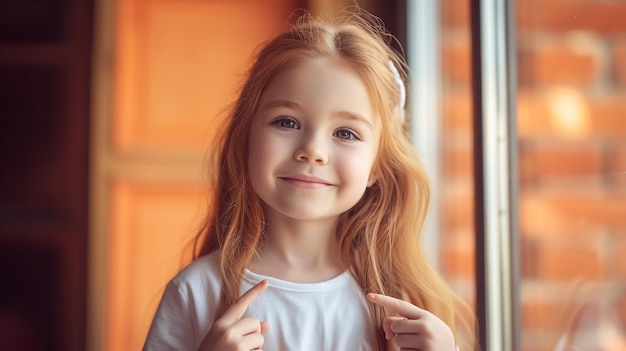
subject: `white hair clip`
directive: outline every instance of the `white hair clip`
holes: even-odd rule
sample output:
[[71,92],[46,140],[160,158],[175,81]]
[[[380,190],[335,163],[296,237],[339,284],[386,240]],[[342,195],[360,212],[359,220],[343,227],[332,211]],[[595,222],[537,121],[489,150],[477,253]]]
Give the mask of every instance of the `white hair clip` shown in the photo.
[[406,100],[406,91],[405,87],[398,70],[397,69],[392,60],[388,60],[388,65],[394,76],[396,83],[398,87],[400,98],[398,104],[398,108],[401,115],[402,113],[403,115],[405,106]]

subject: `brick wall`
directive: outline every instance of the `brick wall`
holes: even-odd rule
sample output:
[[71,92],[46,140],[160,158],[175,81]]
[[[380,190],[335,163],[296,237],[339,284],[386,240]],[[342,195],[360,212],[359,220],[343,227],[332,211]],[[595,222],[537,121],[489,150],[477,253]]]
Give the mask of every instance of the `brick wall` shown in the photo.
[[[626,0],[516,0],[517,29],[518,95],[517,115],[520,192],[519,196],[522,269],[521,303],[522,347],[524,351],[553,351],[558,338],[572,325],[582,325],[591,314],[575,314],[586,306],[605,307],[618,313],[611,321],[624,333],[626,329],[626,183]],[[473,286],[472,154],[469,14],[468,1],[444,0],[442,4],[442,49],[444,74],[443,159],[444,182],[442,186],[443,270],[449,280],[471,301]],[[607,317],[605,312],[593,316]]]

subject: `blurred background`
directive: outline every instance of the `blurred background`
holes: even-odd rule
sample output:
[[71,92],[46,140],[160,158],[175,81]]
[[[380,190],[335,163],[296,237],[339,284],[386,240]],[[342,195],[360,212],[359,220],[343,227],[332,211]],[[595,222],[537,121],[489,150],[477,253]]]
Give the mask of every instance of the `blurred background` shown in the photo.
[[[285,28],[294,9],[306,9],[314,14],[350,6],[353,0],[3,0],[0,4],[0,254],[0,345],[7,350],[140,350],[165,284],[189,258],[189,244],[203,216],[206,189],[204,161],[215,129],[220,127],[214,120],[232,100],[256,46]],[[510,118],[517,132],[517,152],[511,182],[515,183],[519,239],[514,248],[520,259],[514,288],[519,297],[519,310],[512,317],[519,327],[519,349],[526,351],[572,350],[626,351],[626,0],[516,0],[514,5],[514,47],[515,113]],[[473,50],[469,0],[361,0],[357,4],[380,17],[405,48],[413,71],[412,117],[418,149],[433,180],[434,198],[424,245],[435,266],[459,294],[472,305],[477,301],[474,154],[471,54]]]

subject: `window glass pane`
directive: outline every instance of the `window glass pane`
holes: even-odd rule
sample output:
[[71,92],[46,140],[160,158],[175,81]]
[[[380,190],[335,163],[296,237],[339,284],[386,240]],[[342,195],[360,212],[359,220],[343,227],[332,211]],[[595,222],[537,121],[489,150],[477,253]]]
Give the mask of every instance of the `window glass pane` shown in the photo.
[[517,100],[520,184],[519,213],[521,241],[521,338],[523,350],[626,350],[626,44],[626,1],[573,0],[516,0],[517,31],[518,93]]
[[473,307],[475,298],[474,245],[475,232],[474,227],[473,124],[472,113],[470,12],[469,1],[445,0],[440,2],[440,43],[442,80],[441,85],[441,131],[440,136],[441,177],[432,181],[438,183],[439,195],[440,247],[440,268],[446,279],[461,296]]

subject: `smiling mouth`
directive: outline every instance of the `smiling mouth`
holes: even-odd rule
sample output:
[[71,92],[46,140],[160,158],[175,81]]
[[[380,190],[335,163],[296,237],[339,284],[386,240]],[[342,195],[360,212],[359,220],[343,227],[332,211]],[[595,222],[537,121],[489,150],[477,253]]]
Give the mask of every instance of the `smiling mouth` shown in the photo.
[[306,188],[315,189],[331,186],[333,185],[324,180],[318,178],[310,177],[278,177],[290,184],[301,187]]

